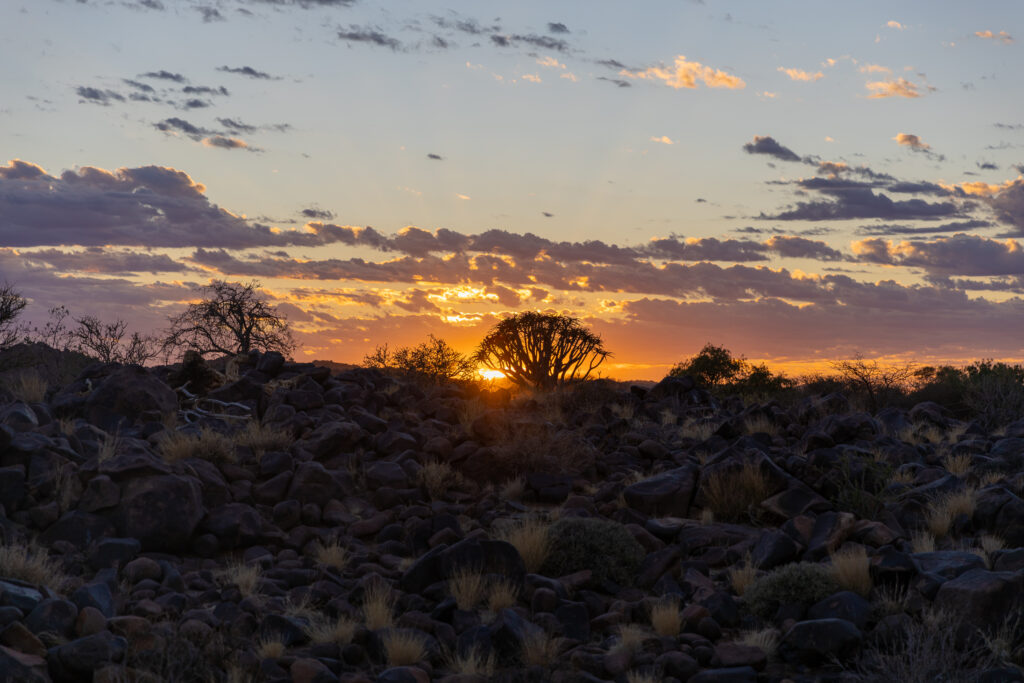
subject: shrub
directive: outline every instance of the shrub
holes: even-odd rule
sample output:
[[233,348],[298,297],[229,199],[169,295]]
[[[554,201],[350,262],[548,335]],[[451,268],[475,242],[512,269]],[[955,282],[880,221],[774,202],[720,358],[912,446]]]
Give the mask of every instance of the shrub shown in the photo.
[[498,537],[514,546],[522,558],[527,571],[535,573],[541,569],[549,554],[551,547],[550,525],[545,521],[538,518],[528,518],[520,521],[506,527],[498,532]]
[[681,617],[678,600],[670,598],[654,604],[651,608],[651,625],[656,634],[660,636],[677,636],[681,628]]
[[4,386],[14,399],[29,403],[43,402],[48,387],[45,379],[36,370],[24,370],[19,372],[13,373],[4,379]]
[[18,579],[36,585],[44,585],[57,591],[68,577],[61,571],[57,563],[49,557],[46,549],[36,546],[16,543],[5,545],[0,545],[0,578]]
[[771,490],[766,476],[757,464],[748,462],[738,469],[724,470],[712,473],[701,483],[707,506],[713,513],[715,518],[726,521],[740,521],[748,518],[750,508],[757,505],[770,495]]
[[363,366],[385,370],[397,370],[411,378],[427,383],[440,384],[457,380],[470,381],[477,378],[477,367],[470,357],[458,352],[445,341],[430,334],[428,340],[415,347],[402,347],[392,352],[386,345],[376,347],[374,353],[366,355],[363,362]]
[[642,547],[622,525],[605,519],[569,517],[558,520],[551,526],[549,536],[551,548],[542,570],[544,574],[557,577],[588,569],[593,572],[592,579],[595,584],[610,580],[622,585],[630,585],[645,554]]
[[387,632],[383,637],[383,642],[386,653],[387,661],[390,666],[403,666],[415,664],[426,656],[426,641],[423,635],[415,631],[403,629],[394,629]]
[[834,553],[831,558],[833,574],[836,580],[842,588],[858,593],[863,597],[867,597],[871,591],[873,584],[869,570],[870,561],[865,548],[861,546],[853,546]]
[[247,423],[244,428],[232,434],[231,438],[236,445],[249,448],[258,457],[267,451],[277,451],[286,450],[290,447],[294,440],[291,434],[283,430],[263,425],[258,422],[253,421]]
[[230,437],[205,427],[197,434],[193,434],[179,431],[170,431],[161,441],[159,447],[160,453],[167,462],[176,462],[189,458],[198,458],[215,462],[236,462],[234,443]]
[[840,588],[829,567],[817,563],[802,562],[782,566],[754,580],[746,589],[743,595],[743,601],[752,613],[764,619],[772,618],[780,606],[786,604],[797,604],[809,606],[837,592]]

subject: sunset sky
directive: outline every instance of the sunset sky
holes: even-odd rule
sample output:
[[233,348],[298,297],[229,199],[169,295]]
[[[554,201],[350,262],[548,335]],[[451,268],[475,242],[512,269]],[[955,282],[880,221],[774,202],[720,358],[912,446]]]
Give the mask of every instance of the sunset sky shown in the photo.
[[953,363],[983,357],[1024,360],[1024,56],[1024,6],[1018,0],[978,3],[644,1],[450,2],[343,0],[4,0],[0,5],[0,276],[32,300],[26,316],[41,323],[49,307],[66,304],[73,314],[125,319],[135,331],[155,331],[210,279],[258,280],[298,331],[298,358],[358,362],[378,344],[416,344],[432,332],[467,352],[502,315],[533,308],[581,317],[615,355],[601,370],[618,378],[655,379],[709,341],[786,370],[851,355]]

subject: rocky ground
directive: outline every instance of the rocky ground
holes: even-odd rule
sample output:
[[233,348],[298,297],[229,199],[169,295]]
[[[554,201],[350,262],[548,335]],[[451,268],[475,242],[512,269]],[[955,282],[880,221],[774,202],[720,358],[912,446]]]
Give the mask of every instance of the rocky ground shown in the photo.
[[93,364],[66,386],[41,387],[28,376],[10,376],[0,402],[0,680],[7,681],[539,681],[1021,681],[1024,593],[1024,419],[994,434],[955,419],[935,403],[866,415],[839,395],[809,397],[787,406],[716,399],[684,378],[668,379],[649,389],[594,382],[559,394],[526,396],[469,387],[425,387],[363,368],[343,371],[255,354],[213,367],[200,363],[154,369]]

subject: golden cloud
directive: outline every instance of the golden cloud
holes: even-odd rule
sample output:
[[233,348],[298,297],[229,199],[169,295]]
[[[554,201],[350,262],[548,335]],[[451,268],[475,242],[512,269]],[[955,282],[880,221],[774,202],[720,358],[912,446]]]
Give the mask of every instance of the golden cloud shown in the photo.
[[866,88],[873,93],[867,96],[872,99],[894,97],[917,98],[921,96],[917,85],[901,77],[894,80],[886,81],[870,82],[866,84]]
[[792,68],[786,68],[780,66],[777,70],[786,74],[791,80],[809,82],[818,80],[824,77],[824,74],[820,71],[813,73],[798,69]]
[[634,72],[624,69],[619,72],[621,76],[628,78],[664,81],[666,85],[675,89],[693,89],[698,87],[698,81],[703,82],[707,87],[714,88],[741,89],[747,85],[741,78],[700,63],[688,61],[684,55],[678,55],[675,59],[674,66],[670,68],[660,67],[651,67],[643,71]]
[[975,32],[975,36],[985,39],[996,40],[1005,44],[1010,44],[1014,42],[1013,37],[1005,31],[999,31],[997,34],[990,30],[983,31],[979,31]]

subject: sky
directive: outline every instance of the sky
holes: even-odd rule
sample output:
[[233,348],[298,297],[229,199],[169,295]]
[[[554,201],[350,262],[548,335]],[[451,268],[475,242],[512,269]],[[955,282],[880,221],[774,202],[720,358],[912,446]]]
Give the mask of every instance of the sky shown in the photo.
[[622,379],[655,379],[708,342],[789,372],[852,356],[930,363],[1024,358],[1024,97],[1020,64],[1024,5],[1018,2],[718,2],[714,0],[457,2],[320,0],[1,0],[0,16],[0,277],[31,299],[26,317],[42,322],[51,306],[66,305],[73,314],[125,319],[134,331],[157,332],[211,280],[256,281],[297,332],[297,358],[358,362],[378,345],[415,345],[433,334],[468,352],[502,316],[534,309],[578,317],[602,337],[613,356],[600,370]]

